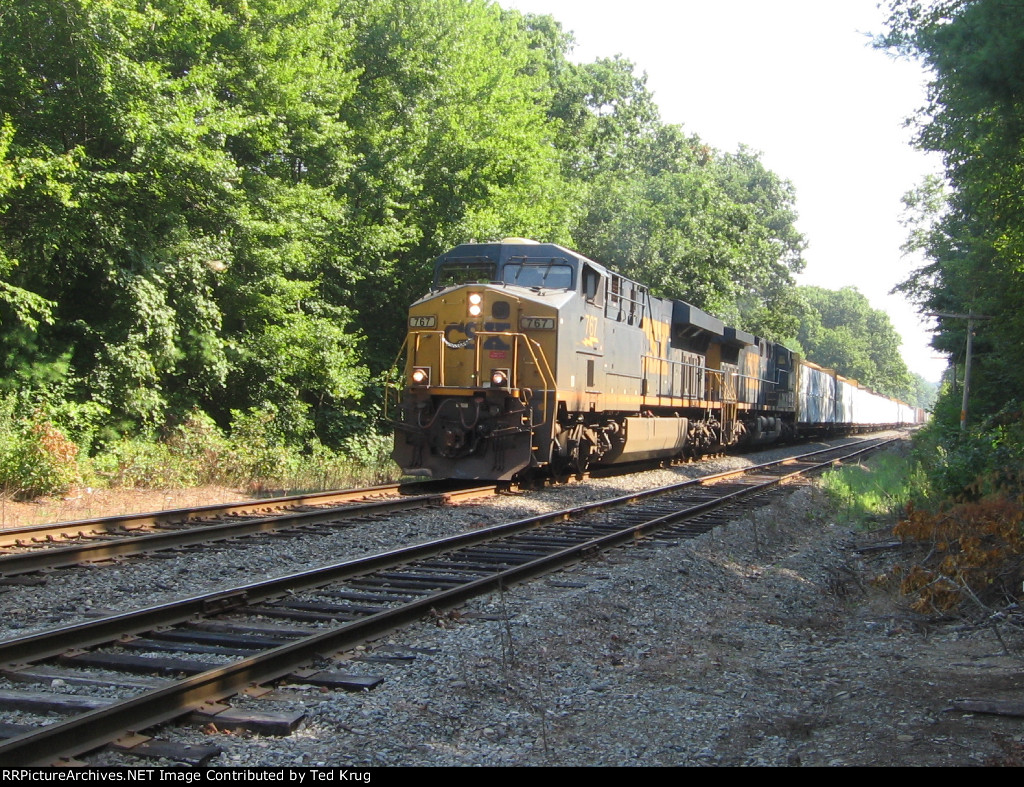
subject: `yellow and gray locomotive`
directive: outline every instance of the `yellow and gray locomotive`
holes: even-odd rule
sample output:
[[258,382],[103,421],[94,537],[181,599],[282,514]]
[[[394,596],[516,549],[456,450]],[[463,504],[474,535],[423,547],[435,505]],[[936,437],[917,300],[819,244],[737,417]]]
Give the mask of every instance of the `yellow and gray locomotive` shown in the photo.
[[436,259],[433,291],[410,307],[404,385],[395,418],[395,460],[407,474],[444,478],[507,480],[536,470],[556,475],[583,472],[588,466],[699,455],[742,443],[767,443],[793,436],[799,427],[799,396],[815,407],[815,420],[835,417],[838,376],[817,366],[822,378],[798,385],[800,358],[783,346],[730,327],[688,303],[652,297],[647,288],[561,246],[511,238],[503,242],[463,244]]

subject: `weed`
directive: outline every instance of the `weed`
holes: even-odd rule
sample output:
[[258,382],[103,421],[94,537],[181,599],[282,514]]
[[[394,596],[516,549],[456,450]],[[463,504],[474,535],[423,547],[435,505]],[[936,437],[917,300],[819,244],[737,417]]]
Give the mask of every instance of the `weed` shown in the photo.
[[830,471],[823,476],[821,483],[824,490],[837,506],[841,517],[845,520],[864,528],[884,518],[895,519],[925,482],[919,464],[908,457],[894,453],[886,453],[872,458],[869,464],[860,463],[843,467]]
[[[375,484],[395,480],[400,473],[389,457],[390,438],[376,433],[348,437],[339,449],[329,448],[313,436],[301,444],[288,443],[275,408],[266,406],[235,413],[230,434],[226,435],[210,417],[198,410],[191,411],[179,425],[169,429],[161,440],[152,434],[109,440],[90,458],[42,408],[23,416],[24,402],[15,395],[0,397],[0,495],[22,499],[62,493],[83,480],[93,487],[165,489],[210,485],[240,487],[252,493],[297,493]],[[92,436],[83,426],[79,431],[89,440]],[[88,419],[78,413],[79,425]]]

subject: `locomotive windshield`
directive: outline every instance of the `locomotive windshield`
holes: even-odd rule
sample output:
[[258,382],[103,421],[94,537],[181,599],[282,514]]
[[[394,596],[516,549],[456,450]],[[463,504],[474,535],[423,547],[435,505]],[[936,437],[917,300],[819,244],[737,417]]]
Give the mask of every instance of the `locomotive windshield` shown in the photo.
[[560,289],[573,289],[573,267],[567,263],[520,261],[508,261],[501,268],[501,274],[497,272],[497,264],[480,260],[463,260],[444,263],[438,268],[435,286],[442,288],[466,284],[502,281],[507,284],[533,288]]
[[571,289],[573,285],[572,269],[569,265],[552,263],[530,263],[510,262],[503,265],[502,278],[505,283],[528,287],[539,287],[553,289]]
[[445,264],[440,267],[437,274],[437,286],[442,287],[455,286],[470,283],[489,282],[495,280],[496,264],[488,262],[478,261],[468,262],[464,261]]

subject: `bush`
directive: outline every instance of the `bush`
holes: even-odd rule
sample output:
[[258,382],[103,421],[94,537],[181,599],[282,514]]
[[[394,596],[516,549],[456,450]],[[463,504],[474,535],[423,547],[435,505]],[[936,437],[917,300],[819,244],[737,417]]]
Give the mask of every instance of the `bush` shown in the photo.
[[398,476],[397,467],[389,460],[390,440],[378,435],[372,435],[360,438],[350,437],[344,450],[334,451],[314,438],[304,447],[262,444],[258,442],[235,446],[237,482],[255,492],[295,493],[369,485],[395,480]]
[[196,408],[188,414],[182,424],[174,428],[166,442],[173,454],[187,466],[182,469],[181,476],[190,484],[196,485],[207,484],[224,484],[233,482],[233,475],[230,463],[232,452],[230,444],[212,418]]
[[894,580],[912,600],[913,608],[920,613],[947,614],[968,604],[984,610],[990,605],[1016,604],[1024,574],[1024,427],[1020,403],[1013,402],[995,415],[961,433],[959,425],[959,397],[946,390],[936,407],[934,419],[914,436],[914,453],[927,477],[906,516],[893,531],[904,541],[920,543],[927,551],[923,558],[906,566],[898,566],[882,580]]
[[977,502],[957,504],[947,511],[935,513],[911,509],[906,518],[893,530],[902,540],[922,542],[930,547],[924,560],[905,569],[899,568],[894,572],[903,593],[912,597],[914,610],[923,613],[946,613],[961,606],[967,600],[982,606],[1016,603],[1024,573],[1024,506],[1019,502],[1000,496]]
[[[915,439],[915,454],[922,464],[929,480],[934,504],[974,501],[996,494],[1012,496],[1024,495],[1024,424],[1020,402],[1012,402],[998,413],[964,433],[959,430],[959,422],[937,408],[936,418],[918,433]],[[947,400],[945,409],[950,410]]]
[[277,418],[277,410],[272,404],[265,404],[261,407],[254,407],[244,412],[233,410],[230,440],[230,463],[233,475],[243,483],[258,491],[271,487],[286,488],[285,482],[293,456],[285,444],[284,432]]
[[46,495],[63,494],[80,481],[78,462],[78,447],[39,410],[27,418],[16,415],[16,399],[11,395],[0,401],[0,486],[5,494],[21,500]]
[[83,468],[91,485],[128,488],[159,489],[214,484],[240,487],[252,492],[282,493],[368,485],[397,479],[397,469],[389,459],[391,437],[374,433],[348,436],[340,450],[333,450],[316,439],[288,441],[289,430],[274,405],[263,405],[244,412],[234,411],[230,437],[226,437],[210,416],[195,408],[161,440],[149,435],[111,439],[90,459],[82,459],[86,455],[58,424],[73,423],[81,440],[88,445],[99,428],[101,409],[73,406],[40,407],[28,418],[19,415],[26,397],[13,394],[0,398],[0,492],[21,499],[64,492],[80,481]]
[[391,435],[375,433],[365,435],[348,437],[344,442],[342,453],[357,463],[363,477],[371,478],[371,483],[383,483],[393,481],[399,477],[398,468],[391,458],[393,439]]
[[105,449],[92,459],[92,470],[108,486],[129,488],[154,488],[163,489],[194,484],[189,463],[173,451],[169,445],[149,439],[123,438],[118,441],[107,445]]

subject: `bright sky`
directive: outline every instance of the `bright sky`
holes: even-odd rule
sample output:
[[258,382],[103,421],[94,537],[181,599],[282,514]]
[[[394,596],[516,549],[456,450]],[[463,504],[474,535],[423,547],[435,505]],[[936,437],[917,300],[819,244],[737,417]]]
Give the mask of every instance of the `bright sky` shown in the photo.
[[947,362],[928,346],[928,325],[902,297],[887,293],[922,261],[903,257],[902,195],[941,165],[909,146],[912,134],[903,121],[924,103],[926,76],[916,63],[897,61],[870,47],[869,34],[881,32],[885,16],[873,0],[597,0],[497,0],[500,6],[554,16],[577,41],[572,57],[580,63],[621,54],[645,73],[664,122],[677,123],[720,150],[734,152],[741,143],[760,152],[766,166],[796,185],[799,229],[808,240],[807,267],[798,282],[835,289],[855,285],[875,307],[886,311],[904,340],[903,355],[911,370],[937,382]]

